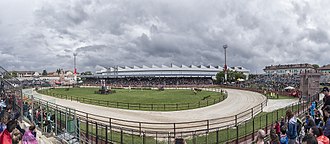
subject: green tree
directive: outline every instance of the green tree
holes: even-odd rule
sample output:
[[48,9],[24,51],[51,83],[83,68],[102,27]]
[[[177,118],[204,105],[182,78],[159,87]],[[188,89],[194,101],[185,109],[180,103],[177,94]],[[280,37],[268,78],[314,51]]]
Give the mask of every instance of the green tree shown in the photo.
[[91,71],[87,71],[83,73],[86,75],[92,75],[92,72]]
[[318,64],[314,64],[312,65],[314,69],[318,69],[320,66]]
[[[247,77],[241,72],[233,71],[229,70],[227,73],[227,81],[230,82],[236,82],[238,78],[239,79],[244,79]],[[217,73],[216,78],[217,83],[221,83],[224,82],[224,75],[225,77],[224,71],[221,71]]]
[[12,71],[11,74],[12,77],[17,77],[18,75],[19,74],[15,71]]
[[42,76],[47,76],[47,72],[48,71],[44,70],[43,69]]

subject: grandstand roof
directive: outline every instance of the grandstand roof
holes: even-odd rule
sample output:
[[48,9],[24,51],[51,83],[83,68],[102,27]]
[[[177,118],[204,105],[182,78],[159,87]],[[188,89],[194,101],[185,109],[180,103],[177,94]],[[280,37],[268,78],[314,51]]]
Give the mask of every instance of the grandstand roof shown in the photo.
[[275,65],[267,66],[263,69],[266,70],[271,70],[286,69],[301,68],[312,68],[314,67],[310,64],[306,63],[304,64],[295,64],[279,65]]
[[[169,65],[171,66],[163,65],[159,66],[155,65],[148,66],[144,65],[140,66],[120,66],[110,67],[106,68],[106,71],[104,70],[98,72],[102,72],[113,71],[117,69],[115,68],[119,68],[116,70],[121,71],[139,71],[144,70],[142,71],[157,70],[207,70],[205,71],[212,70],[212,71],[215,70],[219,71],[223,70],[223,67],[219,66],[214,66],[210,65],[206,66],[202,65],[197,66],[193,65],[188,66],[184,65],[178,66],[174,64]],[[241,70],[246,70],[246,69],[241,67]],[[233,70],[237,70],[235,69],[229,68],[229,69]]]

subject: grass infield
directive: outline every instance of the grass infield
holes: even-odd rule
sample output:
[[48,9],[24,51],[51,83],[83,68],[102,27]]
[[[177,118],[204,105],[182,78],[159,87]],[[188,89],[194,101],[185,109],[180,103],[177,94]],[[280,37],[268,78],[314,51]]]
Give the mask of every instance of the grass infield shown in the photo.
[[116,93],[106,95],[98,94],[93,93],[99,89],[95,88],[71,88],[68,90],[64,88],[55,89],[41,90],[37,92],[53,96],[66,99],[71,99],[75,101],[79,101],[85,103],[96,105],[129,109],[145,110],[164,111],[190,109],[211,105],[219,102],[225,99],[221,93],[217,92],[206,91],[202,90],[196,94],[191,90],[173,89],[167,89],[163,91],[155,90],[121,89],[115,89]]

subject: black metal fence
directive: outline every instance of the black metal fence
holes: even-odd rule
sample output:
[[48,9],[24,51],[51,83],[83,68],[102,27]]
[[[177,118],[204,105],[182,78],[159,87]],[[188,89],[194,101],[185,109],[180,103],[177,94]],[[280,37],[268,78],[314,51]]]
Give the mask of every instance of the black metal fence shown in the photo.
[[[199,101],[196,103],[186,103],[166,104],[167,103],[161,104],[151,104],[131,103],[117,102],[101,100],[87,98],[83,98],[75,96],[69,96],[67,95],[54,93],[48,90],[49,89],[38,90],[39,93],[63,99],[65,99],[73,101],[78,101],[78,102],[90,104],[103,106],[116,108],[127,109],[137,110],[156,111],[167,111],[180,110],[184,110],[198,108],[207,106],[215,104],[220,102],[227,98],[227,94],[222,89],[212,88],[201,88],[201,90],[208,91],[212,91],[216,92],[221,93],[221,97],[220,95],[217,99],[212,98],[208,98],[204,100]],[[192,89],[190,88],[175,88],[178,89]]]
[[[255,132],[262,128],[267,132],[272,125],[283,116],[284,117],[287,109],[291,109],[297,115],[304,114],[309,107],[310,101],[304,101],[295,103],[282,109],[267,113],[262,113],[262,107],[265,103],[260,104],[253,108],[237,115],[231,117],[201,121],[188,122],[182,123],[154,123],[138,122],[123,120],[95,115],[72,109],[49,102],[36,98],[32,99],[29,95],[28,99],[33,103],[34,107],[40,110],[46,111],[47,115],[54,115],[54,123],[50,126],[48,128],[54,128],[50,131],[58,133],[56,134],[61,136],[63,133],[67,133],[72,139],[76,139],[82,143],[124,143],[141,143],[145,144],[154,143],[167,143],[169,144],[174,142],[176,138],[183,138],[187,143],[198,144],[210,144],[231,142],[236,143],[249,140],[254,140]],[[41,129],[47,130],[47,128]]]

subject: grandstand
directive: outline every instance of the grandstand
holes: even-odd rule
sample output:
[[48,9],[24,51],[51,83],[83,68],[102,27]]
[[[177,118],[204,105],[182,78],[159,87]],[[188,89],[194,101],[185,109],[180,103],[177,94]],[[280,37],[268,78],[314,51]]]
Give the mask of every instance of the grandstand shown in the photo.
[[[99,79],[106,79],[108,84],[129,85],[142,85],[146,86],[163,85],[212,85],[217,73],[223,71],[223,67],[219,66],[214,66],[210,65],[206,66],[202,65],[197,66],[193,65],[187,66],[183,65],[179,66],[172,64],[169,66],[163,65],[159,66],[153,65],[149,67],[144,65],[142,66],[123,66],[105,67],[101,70],[96,72],[96,74],[92,75],[86,75],[80,76],[86,79],[84,84],[98,84]],[[229,70],[238,71],[248,76],[250,71],[240,66],[236,67],[230,67]]]

